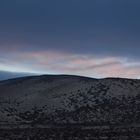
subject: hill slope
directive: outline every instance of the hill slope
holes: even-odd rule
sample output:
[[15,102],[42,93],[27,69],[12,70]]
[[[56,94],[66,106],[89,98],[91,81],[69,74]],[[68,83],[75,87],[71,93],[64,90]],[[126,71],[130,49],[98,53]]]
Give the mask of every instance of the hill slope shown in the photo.
[[105,125],[134,125],[140,123],[140,80],[125,79],[115,78],[99,79],[95,79],[84,77],[77,76],[59,75],[45,75],[41,76],[37,76],[18,78],[10,80],[0,81],[0,126],[3,127],[11,125],[14,126],[37,126],[46,127],[52,125],[63,125],[68,124],[77,125],[75,124],[84,125],[90,125],[94,126]]

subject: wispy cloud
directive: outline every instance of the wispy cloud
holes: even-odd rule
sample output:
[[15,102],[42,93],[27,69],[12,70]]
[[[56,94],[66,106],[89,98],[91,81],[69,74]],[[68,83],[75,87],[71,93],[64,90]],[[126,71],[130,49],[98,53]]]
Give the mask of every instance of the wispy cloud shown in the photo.
[[21,51],[15,51],[17,52],[12,52],[11,54],[6,56],[5,58],[3,57],[0,61],[0,67],[1,69],[12,70],[23,72],[30,72],[46,74],[51,73],[57,74],[55,73],[75,74],[96,77],[120,77],[135,78],[139,78],[140,76],[140,63],[136,61],[134,61],[125,57],[118,57],[106,56],[90,55],[74,54],[55,51]]

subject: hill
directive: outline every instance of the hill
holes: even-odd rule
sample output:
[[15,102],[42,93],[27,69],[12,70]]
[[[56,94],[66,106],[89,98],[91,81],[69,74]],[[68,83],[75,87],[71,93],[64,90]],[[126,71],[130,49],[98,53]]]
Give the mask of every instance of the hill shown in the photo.
[[67,126],[85,128],[96,128],[100,126],[105,127],[111,126],[120,127],[139,127],[140,123],[140,80],[129,79],[115,78],[96,79],[85,77],[66,75],[44,75],[42,76],[34,76],[19,78],[8,80],[0,81],[0,127],[3,128],[11,127],[13,128],[17,127],[22,128],[34,127],[41,128],[63,127]]

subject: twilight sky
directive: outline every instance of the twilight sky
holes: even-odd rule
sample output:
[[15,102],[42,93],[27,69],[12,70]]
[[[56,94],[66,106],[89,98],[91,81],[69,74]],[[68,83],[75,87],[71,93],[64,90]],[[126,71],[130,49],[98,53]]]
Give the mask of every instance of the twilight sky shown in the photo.
[[[26,72],[26,73],[49,74],[71,74],[89,76],[97,78],[106,77],[117,77],[136,78],[140,78],[140,0],[0,0],[0,71],[7,71],[17,73],[21,73]],[[3,75],[4,74],[0,72],[0,80]]]

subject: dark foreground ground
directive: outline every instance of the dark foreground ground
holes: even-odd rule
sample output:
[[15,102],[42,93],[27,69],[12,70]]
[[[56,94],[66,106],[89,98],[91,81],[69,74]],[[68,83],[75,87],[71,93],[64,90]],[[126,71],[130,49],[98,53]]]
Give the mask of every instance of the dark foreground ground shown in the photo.
[[26,128],[6,129],[0,129],[0,140],[140,140],[140,129],[139,127],[133,128],[135,127],[98,127],[94,128],[90,127],[78,128],[72,128],[66,127],[64,128]]

